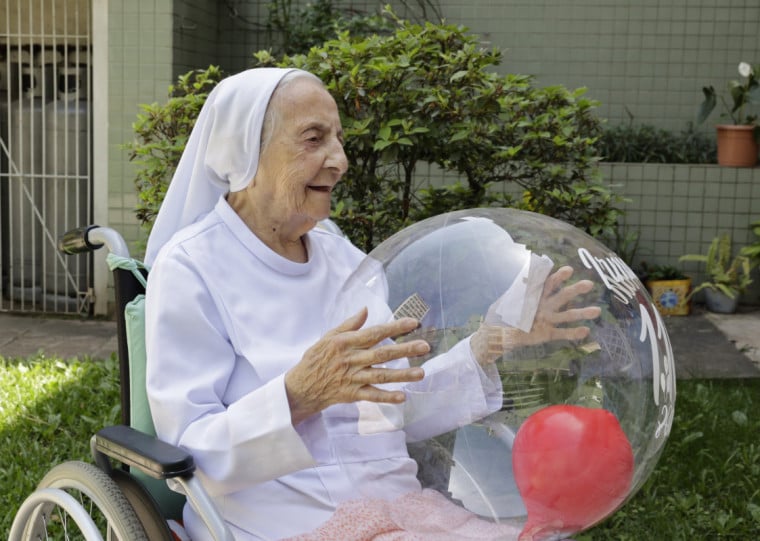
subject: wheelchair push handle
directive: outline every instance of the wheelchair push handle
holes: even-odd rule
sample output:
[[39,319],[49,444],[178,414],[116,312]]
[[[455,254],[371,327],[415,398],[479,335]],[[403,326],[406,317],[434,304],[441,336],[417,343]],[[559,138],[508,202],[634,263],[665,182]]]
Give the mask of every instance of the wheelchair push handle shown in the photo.
[[58,248],[61,252],[69,255],[92,252],[99,249],[105,245],[111,253],[124,257],[129,257],[129,250],[122,236],[116,231],[110,228],[96,225],[88,225],[68,231],[59,238],[58,244]]

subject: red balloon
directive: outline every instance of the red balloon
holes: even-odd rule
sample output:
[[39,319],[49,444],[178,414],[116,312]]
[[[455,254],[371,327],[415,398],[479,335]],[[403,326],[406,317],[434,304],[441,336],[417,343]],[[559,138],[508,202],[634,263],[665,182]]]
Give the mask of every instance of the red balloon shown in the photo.
[[528,519],[519,537],[519,541],[537,541],[561,534],[571,534],[582,530],[600,521],[613,511],[625,500],[630,488],[634,466],[632,448],[616,417],[608,410],[568,405],[553,405],[540,410],[529,417],[518,430],[512,451],[513,468],[516,482],[527,510]]

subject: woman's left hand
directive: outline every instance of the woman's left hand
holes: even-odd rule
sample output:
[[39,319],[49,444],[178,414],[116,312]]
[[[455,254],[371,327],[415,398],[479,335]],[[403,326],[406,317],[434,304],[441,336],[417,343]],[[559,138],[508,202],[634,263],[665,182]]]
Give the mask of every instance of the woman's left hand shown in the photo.
[[560,340],[581,341],[591,333],[589,326],[562,326],[596,318],[601,315],[601,308],[597,306],[588,306],[580,308],[566,308],[571,301],[591,291],[594,283],[589,280],[582,280],[562,287],[573,274],[573,269],[569,266],[563,266],[548,277],[544,285],[531,330],[527,332],[511,327],[483,324],[471,338],[471,347],[479,362],[492,362],[505,352],[519,347]]

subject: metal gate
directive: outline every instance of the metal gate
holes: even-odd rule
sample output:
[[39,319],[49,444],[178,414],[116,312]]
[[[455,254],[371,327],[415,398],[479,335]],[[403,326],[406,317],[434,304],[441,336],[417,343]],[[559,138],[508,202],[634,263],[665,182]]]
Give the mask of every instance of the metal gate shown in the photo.
[[90,260],[85,256],[63,256],[56,250],[57,238],[68,229],[89,223],[91,218],[92,166],[91,41],[90,0],[5,0],[0,8],[0,258],[2,273],[0,284],[0,310],[27,312],[70,313],[89,312],[91,302]]

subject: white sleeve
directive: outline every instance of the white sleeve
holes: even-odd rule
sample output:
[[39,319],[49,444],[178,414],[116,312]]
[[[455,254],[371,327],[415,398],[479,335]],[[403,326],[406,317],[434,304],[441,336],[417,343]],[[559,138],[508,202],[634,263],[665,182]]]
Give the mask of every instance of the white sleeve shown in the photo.
[[422,381],[410,383],[405,386],[404,423],[408,441],[420,441],[472,423],[496,411],[500,410],[503,404],[501,381],[495,364],[489,364],[482,368],[472,353],[469,337],[458,343],[448,351],[430,360],[423,365],[425,377]]
[[147,351],[146,388],[157,433],[161,439],[184,448],[193,455],[201,480],[211,495],[229,494],[313,465],[314,461],[298,432],[292,425],[283,376],[277,377],[228,404],[222,401],[236,362],[236,354],[223,324],[223,318],[203,280],[176,249],[173,257],[159,260],[150,272],[146,298],[146,345]]
[[[365,402],[357,403],[359,414],[358,431],[364,435],[404,428],[408,442],[420,441],[469,424],[502,408],[502,386],[496,366],[492,364],[484,368],[473,357],[468,338],[461,341],[448,351],[424,363],[425,376],[422,381],[393,386],[387,385],[379,386],[385,389],[402,389],[407,397],[403,404],[388,404]],[[394,366],[389,362],[388,367]]]

